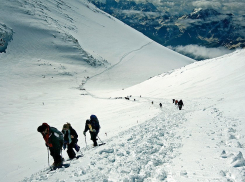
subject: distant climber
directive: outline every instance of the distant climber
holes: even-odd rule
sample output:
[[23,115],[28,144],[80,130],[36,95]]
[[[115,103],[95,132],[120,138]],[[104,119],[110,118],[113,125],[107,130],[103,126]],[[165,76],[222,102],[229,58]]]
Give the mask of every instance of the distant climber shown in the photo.
[[181,99],[178,103],[179,110],[183,109],[182,108],[183,105],[184,107],[183,101]]

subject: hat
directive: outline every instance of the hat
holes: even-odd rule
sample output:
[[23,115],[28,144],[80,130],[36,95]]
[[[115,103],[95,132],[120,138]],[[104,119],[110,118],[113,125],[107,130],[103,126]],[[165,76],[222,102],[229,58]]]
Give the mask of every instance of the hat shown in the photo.
[[48,125],[43,124],[41,125],[37,128],[37,131],[41,133],[42,132],[46,130],[47,126]]
[[86,121],[86,124],[92,123],[91,122],[88,118]]

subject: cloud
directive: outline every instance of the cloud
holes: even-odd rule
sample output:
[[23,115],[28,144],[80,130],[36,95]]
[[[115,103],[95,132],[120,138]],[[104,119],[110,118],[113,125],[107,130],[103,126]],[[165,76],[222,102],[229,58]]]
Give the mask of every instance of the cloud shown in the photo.
[[171,6],[170,7],[175,5],[175,2],[163,1],[162,0],[160,4],[167,6]]
[[205,8],[203,9],[210,8],[217,9],[222,7],[221,3],[216,1],[193,1],[192,4],[194,7],[201,8]]
[[164,13],[154,12],[144,12],[137,10],[121,10],[119,11],[123,14],[132,15],[138,14],[144,16],[159,16],[164,15]]
[[173,0],[169,1],[163,0],[131,0],[140,3],[144,3],[148,2],[152,3],[157,6],[160,10],[169,12],[172,14],[182,14],[191,13],[193,9],[198,8],[211,8],[225,14],[227,13],[231,13],[237,15],[243,15],[245,14],[244,9],[245,5],[245,1],[243,0],[197,0],[199,1],[191,0]]
[[[180,19],[177,21],[176,22],[183,27],[187,27],[195,25],[203,25],[203,20],[201,19]],[[205,22],[206,24],[215,22],[219,22],[225,19],[229,18],[229,16],[227,15],[217,15],[219,16],[215,16],[207,17],[205,20]],[[243,24],[241,23],[239,22],[239,24]]]
[[235,2],[228,2],[223,4],[223,6],[222,11],[226,13],[232,13],[236,15],[245,15],[244,9],[245,5],[245,2],[233,1]]
[[203,22],[203,20],[199,19],[183,19],[176,21],[179,25],[180,26],[181,24],[181,26],[186,28],[190,26],[193,26],[193,24],[196,25],[200,24],[200,26]]
[[197,60],[200,60],[213,58],[217,57],[234,52],[234,50],[230,50],[223,47],[215,48],[207,48],[202,46],[194,45],[187,45],[187,46],[167,47],[177,52],[181,53],[185,55],[188,55],[193,58]]

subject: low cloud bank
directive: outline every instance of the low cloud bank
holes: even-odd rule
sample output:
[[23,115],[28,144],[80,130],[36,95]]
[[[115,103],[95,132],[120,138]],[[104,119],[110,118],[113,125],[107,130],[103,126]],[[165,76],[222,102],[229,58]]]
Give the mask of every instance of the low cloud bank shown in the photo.
[[186,46],[179,46],[175,47],[169,46],[168,48],[192,58],[196,60],[200,60],[209,59],[217,57],[234,52],[234,50],[230,50],[226,48],[222,47],[214,48],[207,48],[202,46],[194,45],[188,45]]
[[[172,12],[170,13],[173,14],[183,14],[190,13],[193,9],[198,8],[204,8],[202,9],[210,8],[214,9],[220,12],[225,14],[228,13],[232,13],[236,15],[244,15],[245,0],[241,0],[196,0],[177,0],[173,1],[159,0],[132,0],[132,1],[144,3],[148,2],[152,3],[160,9],[164,11]],[[102,1],[104,0],[99,0]]]
[[201,0],[203,1],[192,1],[192,5],[195,7],[204,8],[204,9],[209,8],[218,9],[222,8],[222,2],[216,1],[205,1]]

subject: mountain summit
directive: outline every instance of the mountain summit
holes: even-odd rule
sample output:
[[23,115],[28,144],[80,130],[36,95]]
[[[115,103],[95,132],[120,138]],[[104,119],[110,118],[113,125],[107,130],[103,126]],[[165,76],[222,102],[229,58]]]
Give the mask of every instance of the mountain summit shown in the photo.
[[185,15],[181,18],[188,19],[202,19],[204,20],[209,17],[214,17],[222,14],[213,9],[208,9],[196,8],[198,9],[194,9],[193,12],[188,15]]

